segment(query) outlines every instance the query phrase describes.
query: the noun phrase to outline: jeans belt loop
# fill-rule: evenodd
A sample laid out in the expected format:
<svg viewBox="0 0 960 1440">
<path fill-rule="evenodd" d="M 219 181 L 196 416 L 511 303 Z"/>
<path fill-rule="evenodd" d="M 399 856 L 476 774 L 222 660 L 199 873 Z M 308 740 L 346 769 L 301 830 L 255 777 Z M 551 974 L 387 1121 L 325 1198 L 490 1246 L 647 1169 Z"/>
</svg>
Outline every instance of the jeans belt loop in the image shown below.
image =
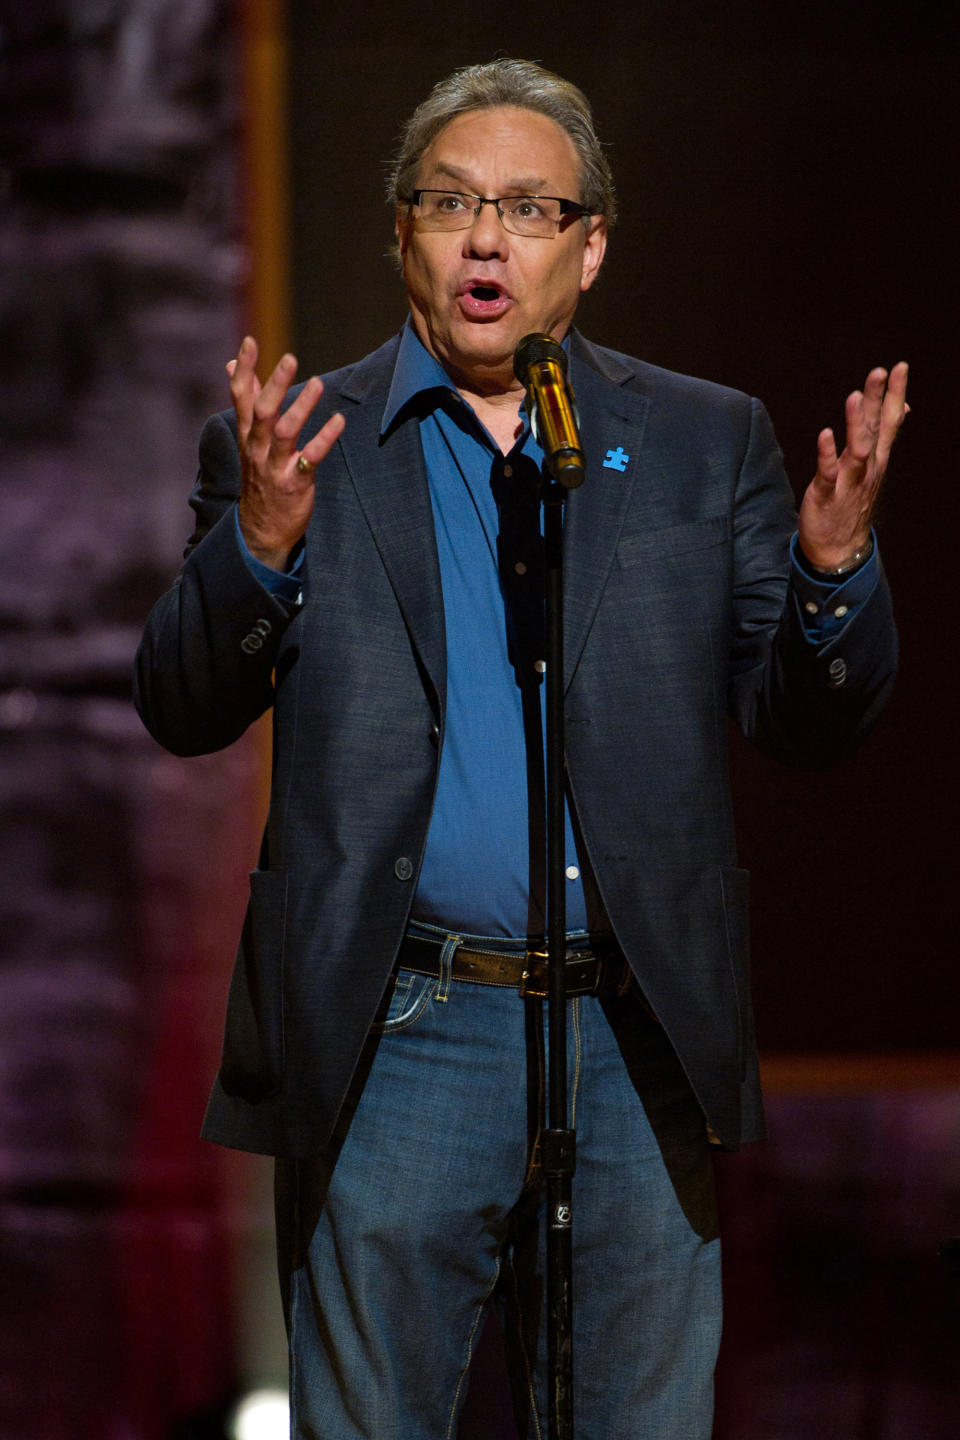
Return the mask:
<svg viewBox="0 0 960 1440">
<path fill-rule="evenodd" d="M 452 980 L 452 963 L 454 954 L 462 942 L 460 935 L 448 934 L 443 943 L 440 954 L 439 965 L 440 974 L 437 990 L 434 999 L 445 1004 L 449 999 L 450 987 Z"/>
</svg>

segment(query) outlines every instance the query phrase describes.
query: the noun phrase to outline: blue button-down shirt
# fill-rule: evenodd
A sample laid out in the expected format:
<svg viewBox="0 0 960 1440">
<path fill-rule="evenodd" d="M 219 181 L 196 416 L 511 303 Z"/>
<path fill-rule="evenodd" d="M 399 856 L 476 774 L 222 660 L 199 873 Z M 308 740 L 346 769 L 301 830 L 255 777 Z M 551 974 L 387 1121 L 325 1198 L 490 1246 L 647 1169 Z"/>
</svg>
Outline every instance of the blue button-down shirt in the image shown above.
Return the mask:
<svg viewBox="0 0 960 1440">
<path fill-rule="evenodd" d="M 527 426 L 507 457 L 408 324 L 404 330 L 380 430 L 384 434 L 410 406 L 417 413 L 434 517 L 444 602 L 447 656 L 447 706 L 436 798 L 413 910 L 417 917 L 459 932 L 512 937 L 542 934 L 545 927 L 541 821 L 544 729 L 542 668 L 543 640 L 541 508 L 535 494 L 543 455 Z M 871 560 L 842 586 L 820 582 L 807 575 L 793 553 L 793 585 L 812 644 L 824 641 L 850 620 L 876 584 L 876 564 Z M 579 856 L 568 806 L 566 819 L 567 929 L 608 929 L 584 856 Z M 291 600 L 301 599 L 296 571 L 284 576 L 255 560 L 243 546 L 252 571 L 267 587 Z"/>
<path fill-rule="evenodd" d="M 544 931 L 543 833 L 544 655 L 541 510 L 537 490 L 543 454 L 527 427 L 506 457 L 468 404 L 453 388 L 441 366 L 408 326 L 404 331 L 382 423 L 385 432 L 407 406 L 416 405 L 433 511 L 444 601 L 447 656 L 446 720 L 435 804 L 414 905 L 416 917 L 457 930 L 500 936 L 538 935 Z M 570 930 L 587 929 L 588 916 L 580 862 L 568 811 L 565 858 L 567 923 Z"/>
</svg>

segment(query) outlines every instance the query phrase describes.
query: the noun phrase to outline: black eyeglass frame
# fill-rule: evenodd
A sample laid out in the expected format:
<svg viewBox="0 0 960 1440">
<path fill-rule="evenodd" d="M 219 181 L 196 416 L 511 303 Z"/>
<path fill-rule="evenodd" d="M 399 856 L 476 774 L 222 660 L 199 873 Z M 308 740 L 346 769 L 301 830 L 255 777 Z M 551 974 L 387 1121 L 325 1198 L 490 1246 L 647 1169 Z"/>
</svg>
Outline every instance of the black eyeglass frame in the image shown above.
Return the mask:
<svg viewBox="0 0 960 1440">
<path fill-rule="evenodd" d="M 446 190 L 433 187 L 421 187 L 411 192 L 410 205 L 419 205 L 422 193 L 431 193 L 443 195 L 454 195 L 479 202 L 473 209 L 473 222 L 478 219 L 484 205 L 494 204 L 502 224 L 504 220 L 504 214 L 500 203 L 505 200 L 553 200 L 560 206 L 560 219 L 568 215 L 580 218 L 603 213 L 562 197 L 542 195 L 506 195 L 498 197 L 485 197 L 468 192 Z M 467 229 L 468 224 L 458 228 Z M 560 220 L 556 222 L 559 229 Z"/>
</svg>

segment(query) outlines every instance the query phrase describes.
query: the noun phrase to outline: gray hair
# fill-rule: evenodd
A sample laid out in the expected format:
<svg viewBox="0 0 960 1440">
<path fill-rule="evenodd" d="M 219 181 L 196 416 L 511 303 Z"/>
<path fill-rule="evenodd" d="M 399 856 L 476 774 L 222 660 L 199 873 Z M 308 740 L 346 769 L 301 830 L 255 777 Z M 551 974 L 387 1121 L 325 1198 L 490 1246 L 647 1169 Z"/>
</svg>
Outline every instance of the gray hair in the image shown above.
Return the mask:
<svg viewBox="0 0 960 1440">
<path fill-rule="evenodd" d="M 401 132 L 399 149 L 388 173 L 388 199 L 395 204 L 409 203 L 420 160 L 435 137 L 457 115 L 486 108 L 513 107 L 540 113 L 553 120 L 569 135 L 577 153 L 580 169 L 580 203 L 593 213 L 605 215 L 608 227 L 615 223 L 616 203 L 611 171 L 594 126 L 590 104 L 580 88 L 533 62 L 503 57 L 487 63 L 460 68 L 438 83 L 414 112 Z"/>
</svg>

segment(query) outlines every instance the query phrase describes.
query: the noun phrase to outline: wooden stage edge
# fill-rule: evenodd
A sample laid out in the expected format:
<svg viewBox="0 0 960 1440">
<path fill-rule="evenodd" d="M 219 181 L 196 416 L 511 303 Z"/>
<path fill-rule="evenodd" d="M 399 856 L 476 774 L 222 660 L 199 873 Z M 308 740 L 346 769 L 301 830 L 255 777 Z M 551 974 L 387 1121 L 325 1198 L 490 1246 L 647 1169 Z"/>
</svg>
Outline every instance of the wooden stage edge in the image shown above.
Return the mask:
<svg viewBox="0 0 960 1440">
<path fill-rule="evenodd" d="M 764 1089 L 769 1094 L 864 1093 L 875 1092 L 944 1090 L 960 1089 L 960 1051 L 911 1051 L 898 1050 L 862 1052 L 769 1052 L 761 1054 L 760 1065 Z"/>
</svg>

